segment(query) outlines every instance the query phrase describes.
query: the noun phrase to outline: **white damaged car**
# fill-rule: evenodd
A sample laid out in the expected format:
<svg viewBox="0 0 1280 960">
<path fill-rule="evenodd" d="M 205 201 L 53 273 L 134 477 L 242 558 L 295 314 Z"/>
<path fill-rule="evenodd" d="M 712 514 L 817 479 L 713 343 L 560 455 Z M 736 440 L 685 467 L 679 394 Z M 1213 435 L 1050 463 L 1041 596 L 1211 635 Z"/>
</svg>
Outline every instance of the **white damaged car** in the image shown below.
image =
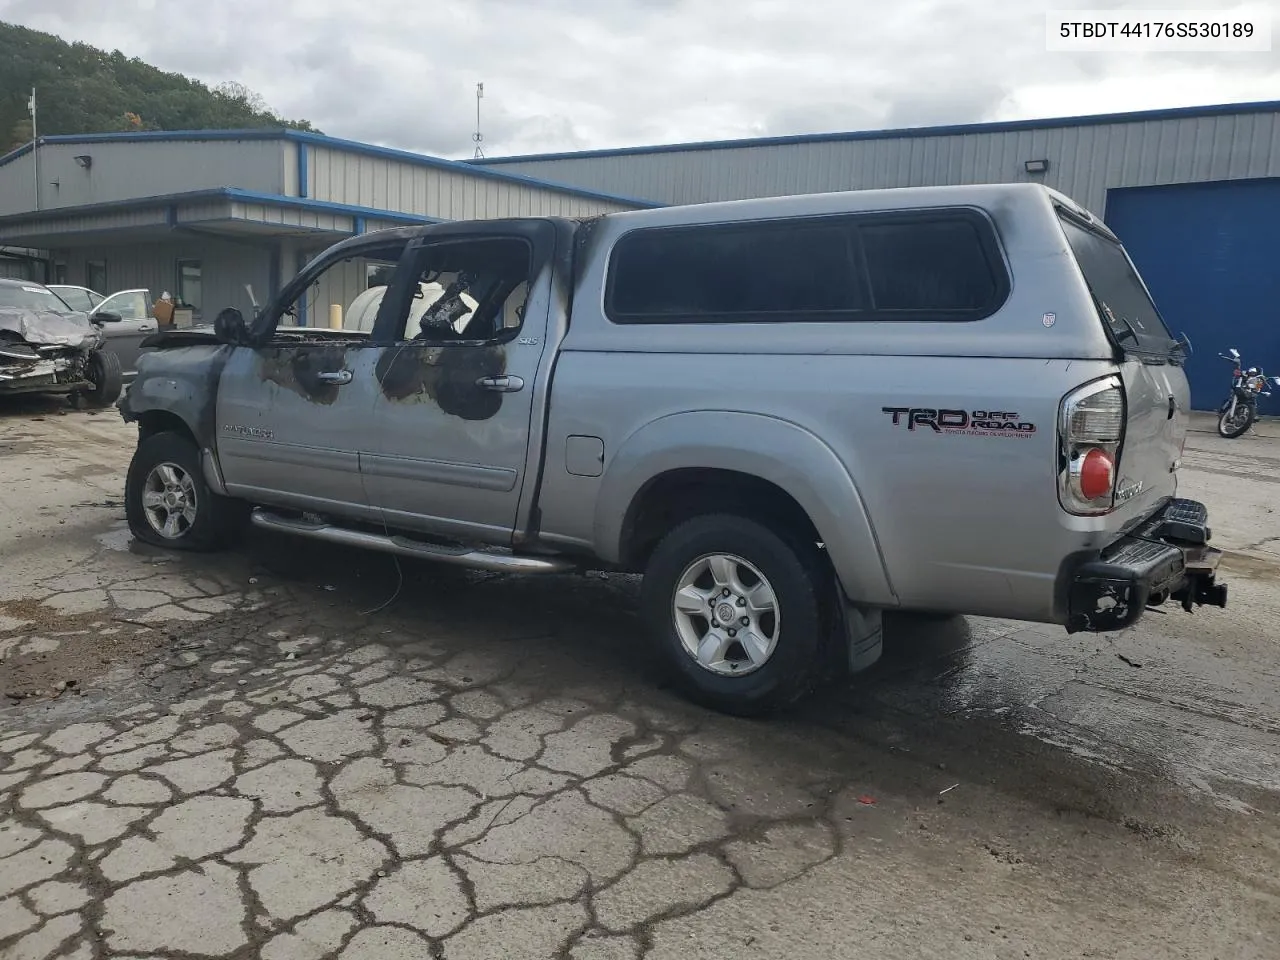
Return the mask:
<svg viewBox="0 0 1280 960">
<path fill-rule="evenodd" d="M 122 374 L 118 358 L 102 349 L 105 339 L 102 328 L 85 314 L 74 310 L 55 294 L 40 284 L 26 281 L 0 279 L 0 396 L 24 393 L 60 393 L 69 395 L 74 404 L 107 407 L 118 399 L 122 390 Z"/>
</svg>

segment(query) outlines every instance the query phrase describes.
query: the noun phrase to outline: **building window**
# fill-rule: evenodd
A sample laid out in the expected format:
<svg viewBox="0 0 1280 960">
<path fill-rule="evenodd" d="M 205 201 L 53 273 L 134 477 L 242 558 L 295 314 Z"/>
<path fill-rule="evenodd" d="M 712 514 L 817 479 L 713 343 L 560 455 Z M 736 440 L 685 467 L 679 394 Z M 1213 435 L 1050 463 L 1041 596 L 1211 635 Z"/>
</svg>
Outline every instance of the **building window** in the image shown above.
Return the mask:
<svg viewBox="0 0 1280 960">
<path fill-rule="evenodd" d="M 107 289 L 107 268 L 105 260 L 88 260 L 86 264 L 86 287 L 103 294 L 111 292 Z"/>
<path fill-rule="evenodd" d="M 606 298 L 607 316 L 619 323 L 785 322 L 916 320 L 977 320 L 994 313 L 1007 295 L 1008 283 L 992 226 L 981 214 L 962 210 L 932 210 L 888 214 L 831 216 L 637 230 L 621 238 L 614 249 Z"/>
<path fill-rule="evenodd" d="M 202 294 L 202 266 L 199 260 L 178 260 L 177 265 L 177 281 L 176 286 L 178 303 L 182 306 L 189 307 L 197 311 L 201 310 Z"/>
<path fill-rule="evenodd" d="M 52 268 L 53 284 L 64 285 L 67 283 L 67 264 L 64 262 L 54 262 Z"/>
</svg>

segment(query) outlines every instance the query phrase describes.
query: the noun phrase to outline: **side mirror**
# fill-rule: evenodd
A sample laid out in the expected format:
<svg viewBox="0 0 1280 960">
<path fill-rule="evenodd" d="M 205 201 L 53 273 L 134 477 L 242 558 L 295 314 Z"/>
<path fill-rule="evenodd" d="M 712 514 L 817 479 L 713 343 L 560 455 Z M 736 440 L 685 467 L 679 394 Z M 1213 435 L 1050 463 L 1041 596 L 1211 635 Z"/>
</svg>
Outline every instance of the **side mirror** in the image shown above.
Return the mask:
<svg viewBox="0 0 1280 960">
<path fill-rule="evenodd" d="M 242 344 L 246 341 L 248 332 L 242 312 L 229 306 L 218 313 L 214 321 L 214 333 L 219 342 L 229 344 Z"/>
<path fill-rule="evenodd" d="M 117 313 L 106 311 L 91 313 L 91 319 L 100 323 L 113 323 L 122 321 L 122 316 Z"/>
</svg>

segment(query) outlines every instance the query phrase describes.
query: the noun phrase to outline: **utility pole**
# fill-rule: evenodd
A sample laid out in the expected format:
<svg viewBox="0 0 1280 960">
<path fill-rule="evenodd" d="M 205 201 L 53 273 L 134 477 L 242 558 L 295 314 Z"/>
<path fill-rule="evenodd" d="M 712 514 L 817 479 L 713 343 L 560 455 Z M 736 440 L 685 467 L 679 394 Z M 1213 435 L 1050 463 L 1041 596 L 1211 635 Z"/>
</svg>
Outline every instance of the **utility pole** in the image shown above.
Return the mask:
<svg viewBox="0 0 1280 960">
<path fill-rule="evenodd" d="M 37 113 L 36 108 L 36 90 L 33 86 L 28 104 L 31 119 L 32 131 L 32 149 L 34 180 L 34 198 L 36 211 L 40 210 L 40 181 L 38 147 Z"/>
<path fill-rule="evenodd" d="M 483 135 L 481 131 L 481 101 L 484 96 L 484 84 L 481 82 L 477 84 L 476 93 L 476 129 L 472 138 L 476 145 L 474 155 L 474 159 L 483 158 L 484 154 L 481 145 L 483 141 Z"/>
</svg>

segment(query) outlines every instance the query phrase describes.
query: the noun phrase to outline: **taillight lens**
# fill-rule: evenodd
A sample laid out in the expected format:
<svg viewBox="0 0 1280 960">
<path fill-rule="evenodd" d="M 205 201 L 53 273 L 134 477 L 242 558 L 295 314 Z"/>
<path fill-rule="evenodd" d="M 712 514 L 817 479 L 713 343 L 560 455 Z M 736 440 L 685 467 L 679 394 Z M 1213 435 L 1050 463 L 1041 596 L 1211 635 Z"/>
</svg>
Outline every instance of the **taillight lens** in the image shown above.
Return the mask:
<svg viewBox="0 0 1280 960">
<path fill-rule="evenodd" d="M 1090 501 L 1102 499 L 1111 493 L 1114 485 L 1114 461 L 1110 453 L 1096 447 L 1089 450 L 1082 459 L 1079 474 L 1079 489 L 1083 499 Z"/>
<path fill-rule="evenodd" d="M 1062 403 L 1059 430 L 1060 434 L 1059 499 L 1065 510 L 1078 515 L 1098 515 L 1108 513 L 1113 509 L 1118 464 L 1126 419 L 1125 393 L 1120 378 L 1112 376 L 1084 385 L 1066 396 Z"/>
</svg>

